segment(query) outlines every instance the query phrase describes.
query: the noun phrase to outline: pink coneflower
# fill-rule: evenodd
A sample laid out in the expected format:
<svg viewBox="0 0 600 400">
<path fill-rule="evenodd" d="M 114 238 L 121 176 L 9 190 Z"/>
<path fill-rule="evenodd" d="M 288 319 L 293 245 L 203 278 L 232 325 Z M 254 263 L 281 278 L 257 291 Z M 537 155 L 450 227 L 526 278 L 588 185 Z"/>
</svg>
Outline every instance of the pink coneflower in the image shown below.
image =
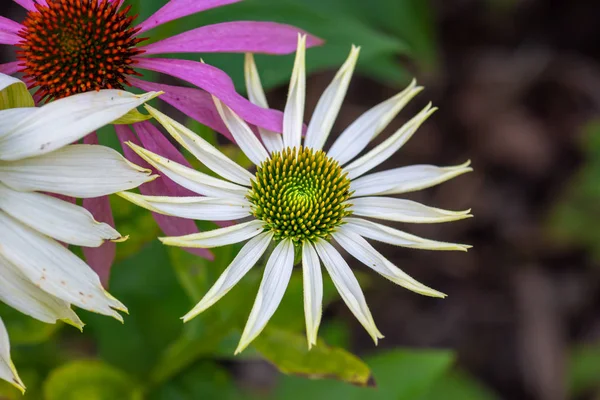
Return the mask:
<svg viewBox="0 0 600 400">
<path fill-rule="evenodd" d="M 147 57 L 151 55 L 171 53 L 204 53 L 217 52 L 285 54 L 294 52 L 299 29 L 288 25 L 269 22 L 247 21 L 228 22 L 204 26 L 146 45 L 147 31 L 168 22 L 205 10 L 235 3 L 242 0 L 171 0 L 149 18 L 137 25 L 132 24 L 137 16 L 129 15 L 130 5 L 122 8 L 123 0 L 13 0 L 29 12 L 22 24 L 0 16 L 0 44 L 12 45 L 18 48 L 16 61 L 0 65 L 0 72 L 7 74 L 22 73 L 29 87 L 35 90 L 35 98 L 38 103 L 92 90 L 109 89 L 123 89 L 131 86 L 146 90 L 153 88 L 166 92 L 161 98 L 192 118 L 231 137 L 216 112 L 211 97 L 215 96 L 248 122 L 272 131 L 282 132 L 282 113 L 255 106 L 237 93 L 231 80 L 223 71 L 198 61 Z M 174 146 L 149 122 L 133 123 L 134 132 L 124 125 L 116 125 L 118 137 L 140 144 L 152 151 L 185 164 L 185 160 Z M 107 244 L 102 248 L 85 251 L 88 261 L 106 282 L 114 255 L 113 244 Z M 158 223 L 165 234 L 172 236 L 193 233 L 198 230 L 192 221 L 155 215 Z M 153 83 L 136 78 L 142 76 L 138 71 L 143 69 L 167 74 L 188 82 L 202 90 Z M 149 195 L 185 195 L 169 178 L 161 178 L 141 188 L 142 193 Z M 90 210 L 98 220 L 111 223 L 113 219 L 107 197 L 86 200 L 84 206 Z M 307 46 L 322 44 L 320 39 L 308 36 Z M 194 253 L 210 258 L 212 254 L 204 249 L 194 249 Z M 94 144 L 97 140 L 93 133 L 85 142 Z M 133 156 L 126 148 L 126 156 Z"/>
</svg>

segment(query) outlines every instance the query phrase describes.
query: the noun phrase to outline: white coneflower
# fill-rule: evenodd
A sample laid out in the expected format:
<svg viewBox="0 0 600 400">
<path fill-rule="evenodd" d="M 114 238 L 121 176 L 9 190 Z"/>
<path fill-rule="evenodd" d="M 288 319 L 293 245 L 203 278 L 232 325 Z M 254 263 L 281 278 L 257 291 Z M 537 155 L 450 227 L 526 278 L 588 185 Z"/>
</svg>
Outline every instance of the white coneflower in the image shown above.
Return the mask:
<svg viewBox="0 0 600 400">
<path fill-rule="evenodd" d="M 300 37 L 284 115 L 283 136 L 260 129 L 261 142 L 241 118 L 215 98 L 217 109 L 241 149 L 257 167 L 255 175 L 242 168 L 187 128 L 154 109 L 146 107 L 177 141 L 207 167 L 224 179 L 214 178 L 159 156 L 134 144 L 129 144 L 137 153 L 161 172 L 181 185 L 205 197 L 157 197 L 126 193 L 120 194 L 125 198 L 152 211 L 185 218 L 214 221 L 248 219 L 236 225 L 194 235 L 162 238 L 163 243 L 174 246 L 211 248 L 249 240 L 207 294 L 183 319 L 189 320 L 218 301 L 256 264 L 272 242 L 275 246 L 268 259 L 259 291 L 236 352 L 242 351 L 263 329 L 279 305 L 291 277 L 296 248 L 302 257 L 306 327 L 309 347 L 316 343 L 323 298 L 321 263 L 325 266 L 343 300 L 376 342 L 382 336 L 376 327 L 358 282 L 347 263 L 330 242 L 335 241 L 351 255 L 388 279 L 417 293 L 437 297 L 445 295 L 418 282 L 399 269 L 373 248 L 365 238 L 405 247 L 438 250 L 466 250 L 468 246 L 427 240 L 360 217 L 364 217 L 394 221 L 424 223 L 446 222 L 470 217 L 469 211 L 447 211 L 388 196 L 430 187 L 471 170 L 468 163 L 446 168 L 427 165 L 405 167 L 362 176 L 392 155 L 405 143 L 434 110 L 429 105 L 390 137 L 362 156 L 351 162 L 388 124 L 406 103 L 422 89 L 413 83 L 404 91 L 368 111 L 344 131 L 326 153 L 322 149 L 336 119 L 360 51 L 353 47 L 349 57 L 319 101 L 302 143 L 305 84 L 305 37 Z M 252 56 L 246 58 L 246 81 L 250 99 L 265 108 L 267 104 Z"/>
<path fill-rule="evenodd" d="M 0 73 L 0 301 L 40 321 L 51 323 L 61 320 L 80 328 L 84 325 L 72 309 L 72 305 L 123 320 L 117 311 L 126 311 L 126 307 L 104 290 L 96 273 L 61 243 L 97 248 L 106 240 L 118 241 L 123 239 L 117 231 L 107 224 L 97 222 L 87 210 L 70 202 L 59 199 L 51 194 L 74 197 L 97 197 L 133 188 L 153 179 L 149 171 L 133 165 L 115 151 L 104 146 L 68 145 L 95 130 L 119 118 L 157 94 L 153 93 L 138 96 L 119 90 L 108 90 L 84 93 L 56 101 L 39 108 L 33 107 L 33 100 L 22 82 Z M 0 322 L 0 377 L 25 390 L 10 359 L 9 342 L 4 325 Z"/>
</svg>

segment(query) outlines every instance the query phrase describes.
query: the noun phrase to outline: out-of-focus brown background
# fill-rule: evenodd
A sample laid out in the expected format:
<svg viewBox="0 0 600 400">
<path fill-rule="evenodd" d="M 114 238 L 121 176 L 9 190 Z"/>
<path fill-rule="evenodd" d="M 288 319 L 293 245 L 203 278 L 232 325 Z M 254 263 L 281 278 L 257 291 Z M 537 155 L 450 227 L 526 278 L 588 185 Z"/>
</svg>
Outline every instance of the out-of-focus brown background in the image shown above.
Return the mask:
<svg viewBox="0 0 600 400">
<path fill-rule="evenodd" d="M 441 225 L 398 226 L 423 237 L 474 245 L 467 254 L 398 249 L 380 244 L 379 249 L 405 271 L 426 284 L 450 295 L 444 300 L 421 297 L 374 276 L 366 297 L 384 338 L 379 347 L 456 348 L 458 364 L 505 399 L 559 400 L 566 397 L 574 349 L 583 344 L 598 345 L 600 338 L 600 168 L 599 130 L 595 124 L 600 115 L 600 1 L 518 0 L 439 0 L 430 2 L 436 28 L 438 65 L 435 69 L 424 71 L 408 58 L 399 60 L 426 88 L 391 125 L 397 128 L 430 100 L 439 110 L 384 168 L 415 164 L 455 165 L 471 159 L 474 171 L 440 186 L 407 196 L 429 205 L 451 209 L 471 208 L 475 218 Z M 365 75 L 354 80 L 334 131 L 340 131 L 364 111 L 396 93 L 400 85 L 385 85 Z M 326 309 L 325 319 L 340 317 L 351 329 L 350 348 L 359 355 L 373 352 L 372 341 L 341 301 Z M 275 370 L 249 363 L 233 368 L 238 379 L 249 386 L 272 382 Z M 308 80 L 307 109 L 310 113 L 334 73 L 318 72 Z M 283 86 L 269 93 L 273 106 L 282 110 L 287 89 Z M 8 0 L 2 0 L 2 14 L 18 18 L 22 13 Z M 578 398 L 599 399 L 598 388 L 578 394 Z M 12 59 L 11 51 L 4 46 L 0 49 L 3 62 Z"/>
</svg>

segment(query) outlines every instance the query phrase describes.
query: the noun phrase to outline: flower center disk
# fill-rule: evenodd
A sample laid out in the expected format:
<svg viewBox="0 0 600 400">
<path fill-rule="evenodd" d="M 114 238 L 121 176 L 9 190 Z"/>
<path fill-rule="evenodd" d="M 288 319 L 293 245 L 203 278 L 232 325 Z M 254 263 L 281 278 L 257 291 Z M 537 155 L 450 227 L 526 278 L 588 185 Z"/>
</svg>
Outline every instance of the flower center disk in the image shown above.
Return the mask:
<svg viewBox="0 0 600 400">
<path fill-rule="evenodd" d="M 37 87 L 40 98 L 50 100 L 92 90 L 109 89 L 122 89 L 128 85 L 127 75 L 140 75 L 132 69 L 133 57 L 143 52 L 135 47 L 142 39 L 134 37 L 137 29 L 130 27 L 136 16 L 128 16 L 129 6 L 119 11 L 119 1 L 110 2 L 106 0 L 47 0 L 47 7 L 36 3 L 36 9 L 29 12 L 23 24 L 25 28 L 19 34 L 22 40 L 19 44 L 18 58 L 24 66 L 25 79 L 30 88 Z"/>
<path fill-rule="evenodd" d="M 299 244 L 307 240 L 314 241 L 320 238 L 327 239 L 337 226 L 341 225 L 344 217 L 350 215 L 346 201 L 350 195 L 350 181 L 336 160 L 327 156 L 323 151 L 300 147 L 291 149 L 287 148 L 280 152 L 275 153 L 258 167 L 248 198 L 252 205 L 252 214 L 265 223 L 265 228 L 273 232 L 277 241 L 288 238 Z"/>
</svg>

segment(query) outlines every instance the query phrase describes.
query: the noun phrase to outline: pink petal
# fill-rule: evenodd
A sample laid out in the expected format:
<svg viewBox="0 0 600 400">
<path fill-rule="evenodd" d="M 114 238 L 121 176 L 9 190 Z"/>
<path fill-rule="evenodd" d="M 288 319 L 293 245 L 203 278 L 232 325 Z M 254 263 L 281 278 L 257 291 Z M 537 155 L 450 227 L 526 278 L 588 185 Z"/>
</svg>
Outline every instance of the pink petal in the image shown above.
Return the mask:
<svg viewBox="0 0 600 400">
<path fill-rule="evenodd" d="M 26 10 L 31 11 L 35 10 L 35 5 L 33 1 L 34 0 L 12 0 L 16 3 L 20 5 L 26 9 Z"/>
<path fill-rule="evenodd" d="M 139 30 L 138 34 L 156 27 L 170 21 L 189 15 L 202 11 L 223 6 L 241 1 L 242 0 L 170 0 L 168 3 L 147 19 L 145 21 L 138 25 Z"/>
<path fill-rule="evenodd" d="M 230 77 L 224 72 L 212 66 L 199 62 L 186 60 L 168 59 L 156 59 L 136 58 L 137 62 L 136 67 L 142 68 L 170 75 L 186 81 L 200 88 L 217 97 L 243 119 L 251 124 L 276 132 L 282 132 L 283 114 L 279 111 L 259 107 L 238 94 Z"/>
<path fill-rule="evenodd" d="M 199 232 L 193 220 L 153 213 L 153 217 L 163 232 L 169 236 L 178 236 Z M 140 192 L 145 195 L 163 195 L 161 196 L 176 195 L 171 191 L 179 189 L 173 189 L 173 185 L 177 186 L 174 182 L 165 177 L 161 177 L 140 186 Z M 121 143 L 128 141 L 141 145 L 138 139 L 127 126 L 121 125 L 115 125 L 115 129 Z M 152 169 L 156 171 L 127 146 L 123 144 L 123 150 L 126 157 L 132 162 L 142 167 Z M 206 249 L 183 249 L 191 253 L 210 260 L 214 259 L 212 253 Z"/>
<path fill-rule="evenodd" d="M 195 120 L 226 136 L 228 139 L 233 140 L 232 136 L 219 115 L 210 94 L 202 90 L 185 87 L 174 86 L 145 81 L 134 78 L 128 78 L 130 85 L 146 91 L 162 91 L 165 93 L 160 96 L 161 99 Z"/>
<path fill-rule="evenodd" d="M 285 54 L 293 53 L 297 48 L 298 33 L 307 34 L 302 30 L 289 25 L 272 22 L 244 21 L 222 23 L 200 27 L 139 48 L 147 54 L 214 52 Z M 308 35 L 306 45 L 310 47 L 323 44 L 322 40 L 313 36 Z"/>
<path fill-rule="evenodd" d="M 0 44 L 14 45 L 20 42 L 21 38 L 18 36 L 16 34 L 0 30 Z"/>
<path fill-rule="evenodd" d="M 97 248 L 81 247 L 88 265 L 98 274 L 103 285 L 107 287 L 109 281 L 110 271 L 116 255 L 116 243 L 107 241 Z M 113 216 L 108 196 L 83 199 L 83 207 L 87 209 L 94 217 L 97 221 L 106 223 L 114 227 L 115 225 Z M 98 139 L 95 132 L 85 137 L 83 141 L 86 144 L 98 145 Z"/>
<path fill-rule="evenodd" d="M 24 28 L 24 26 L 17 22 L 7 18 L 0 16 L 0 31 L 3 31 L 8 33 L 12 33 L 16 34 L 20 29 Z"/>
<path fill-rule="evenodd" d="M 134 129 L 144 148 L 168 159 L 190 168 L 192 167 L 176 147 L 164 136 L 162 132 L 149 121 L 144 121 L 133 125 Z M 179 185 L 167 177 L 161 177 L 165 182 L 169 189 L 169 194 L 178 197 L 197 196 L 199 195 Z"/>
<path fill-rule="evenodd" d="M 19 71 L 19 61 L 15 61 L 15 62 L 6 63 L 4 64 L 0 64 L 0 73 L 5 73 L 3 74 L 11 75 Z"/>
<path fill-rule="evenodd" d="M 95 248 L 91 247 L 81 247 L 88 265 L 98 274 L 103 285 L 107 287 L 109 281 L 110 271 L 114 261 L 116 253 L 116 243 L 110 241 L 106 241 L 100 246 Z M 114 227 L 114 220 L 108 195 L 100 197 L 83 199 L 83 207 L 90 211 L 97 221 L 106 223 Z"/>
</svg>

